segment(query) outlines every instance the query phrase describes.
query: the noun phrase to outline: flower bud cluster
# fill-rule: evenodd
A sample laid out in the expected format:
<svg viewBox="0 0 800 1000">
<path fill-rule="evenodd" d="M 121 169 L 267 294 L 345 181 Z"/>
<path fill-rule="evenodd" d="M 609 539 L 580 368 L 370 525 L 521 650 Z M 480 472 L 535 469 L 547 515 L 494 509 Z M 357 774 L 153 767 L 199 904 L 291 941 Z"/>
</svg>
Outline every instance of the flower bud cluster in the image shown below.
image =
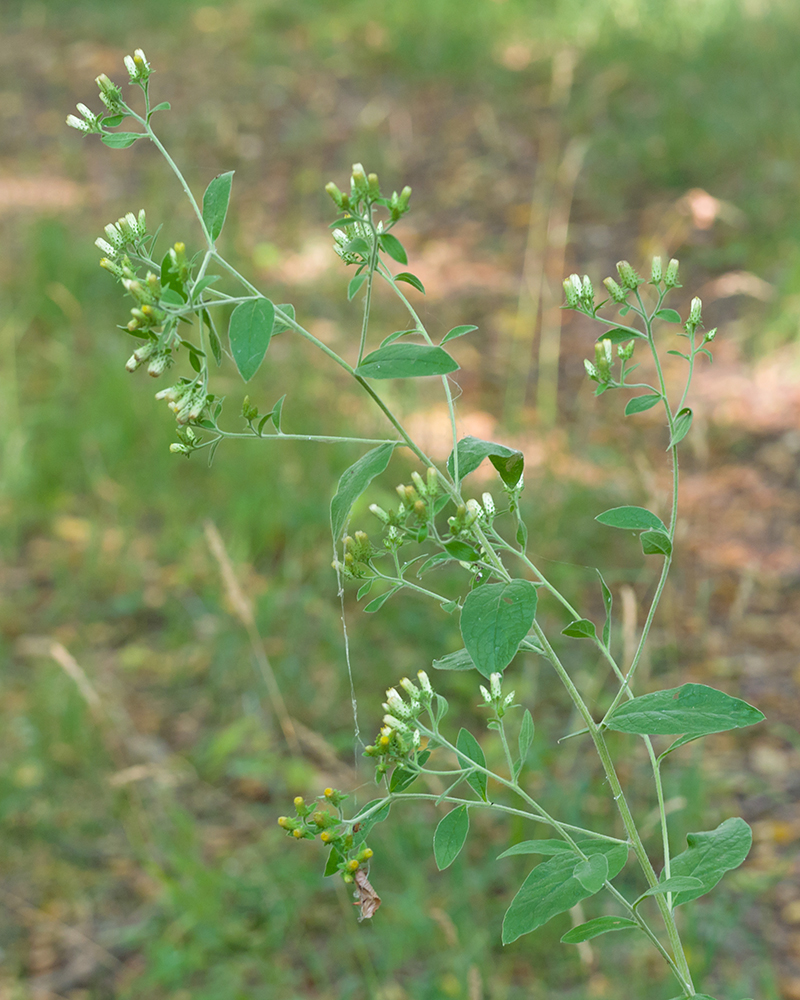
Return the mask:
<svg viewBox="0 0 800 1000">
<path fill-rule="evenodd" d="M 121 91 L 119 87 L 110 80 L 106 74 L 101 74 L 95 81 L 99 89 L 99 95 L 100 99 L 109 111 L 113 114 L 123 113 L 124 108 Z"/>
<path fill-rule="evenodd" d="M 66 124 L 70 127 L 74 128 L 86 134 L 102 132 L 100 121 L 100 116 L 96 115 L 84 103 L 80 103 L 76 106 L 83 118 L 79 118 L 73 114 L 68 115 L 66 119 Z"/>
<path fill-rule="evenodd" d="M 640 276 L 628 261 L 624 260 L 618 262 L 616 266 L 623 288 L 630 290 L 634 290 L 640 285 L 644 283 L 644 279 Z"/>
<path fill-rule="evenodd" d="M 582 280 L 577 274 L 573 273 L 563 283 L 567 307 L 592 314 L 594 313 L 594 290 L 590 278 L 585 274 Z"/>
<path fill-rule="evenodd" d="M 160 391 L 154 396 L 158 400 L 165 400 L 175 415 L 177 423 L 181 426 L 198 420 L 203 414 L 210 399 L 206 389 L 198 382 L 182 378 L 174 385 Z"/>
<path fill-rule="evenodd" d="M 143 51 L 141 48 L 135 50 L 133 57 L 127 54 L 124 58 L 125 67 L 128 71 L 130 84 L 143 84 L 147 82 L 152 71 Z"/>
<path fill-rule="evenodd" d="M 356 531 L 353 536 L 347 535 L 344 539 L 344 559 L 342 563 L 335 559 L 332 565 L 334 569 L 351 579 L 363 579 L 372 575 L 369 563 L 373 557 L 378 554 L 378 550 L 374 548 L 367 534 L 362 531 Z"/>
<path fill-rule="evenodd" d="M 503 696 L 501 688 L 502 684 L 502 675 L 499 673 L 493 673 L 490 677 L 490 688 L 488 691 L 485 686 L 480 685 L 480 691 L 486 706 L 494 708 L 498 718 L 502 718 L 508 709 L 513 705 L 515 697 L 515 691 L 510 692 L 507 696 Z"/>
<path fill-rule="evenodd" d="M 406 677 L 401 680 L 399 685 L 407 697 L 407 701 L 396 688 L 388 688 L 383 708 L 385 713 L 382 727 L 374 744 L 365 748 L 365 756 L 380 758 L 379 774 L 385 773 L 390 763 L 402 760 L 419 750 L 421 743 L 421 734 L 415 724 L 422 711 L 430 708 L 434 696 L 434 692 L 426 671 L 418 671 L 418 686 Z"/>
<path fill-rule="evenodd" d="M 105 238 L 101 237 L 95 241 L 95 245 L 105 254 L 108 259 L 113 260 L 123 254 L 128 245 L 137 246 L 147 235 L 147 231 L 145 210 L 141 209 L 137 217 L 131 211 L 114 223 L 110 223 L 104 227 Z"/>
</svg>

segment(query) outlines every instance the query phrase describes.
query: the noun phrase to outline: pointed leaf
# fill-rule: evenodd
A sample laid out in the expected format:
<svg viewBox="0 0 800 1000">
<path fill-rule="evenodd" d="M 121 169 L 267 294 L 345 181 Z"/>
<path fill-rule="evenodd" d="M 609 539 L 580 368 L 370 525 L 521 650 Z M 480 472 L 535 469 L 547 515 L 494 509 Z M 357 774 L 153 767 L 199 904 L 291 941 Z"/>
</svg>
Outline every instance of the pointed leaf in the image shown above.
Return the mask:
<svg viewBox="0 0 800 1000">
<path fill-rule="evenodd" d="M 203 196 L 202 217 L 213 243 L 220 236 L 227 214 L 234 171 L 230 171 L 217 175 L 209 184 Z"/>
<path fill-rule="evenodd" d="M 688 849 L 671 860 L 671 876 L 689 876 L 698 879 L 702 887 L 679 892 L 673 898 L 673 905 L 677 906 L 695 899 L 714 888 L 726 872 L 740 866 L 748 855 L 752 842 L 752 830 L 742 818 L 730 818 L 719 825 L 714 831 L 687 834 Z"/>
<path fill-rule="evenodd" d="M 654 529 L 666 532 L 666 527 L 658 516 L 646 509 L 635 506 L 623 506 L 607 510 L 594 518 L 601 524 L 627 530 L 639 530 Z"/>
<path fill-rule="evenodd" d="M 473 325 L 461 325 L 453 328 L 442 338 L 440 345 L 443 345 L 449 341 L 457 338 L 478 329 L 478 327 Z"/>
<path fill-rule="evenodd" d="M 337 848 L 334 845 L 329 853 L 323 873 L 323 877 L 328 877 L 337 873 L 339 869 L 338 866 L 340 861 L 344 860 Z"/>
<path fill-rule="evenodd" d="M 522 842 L 513 846 L 498 856 L 497 860 L 503 859 L 510 856 L 535 854 L 547 856 L 561 855 L 565 851 L 572 852 L 571 846 L 563 840 L 551 839 L 531 840 Z"/>
<path fill-rule="evenodd" d="M 624 411 L 625 415 L 630 415 L 648 410 L 658 404 L 664 398 L 659 394 L 647 394 L 631 398 L 626 405 Z"/>
<path fill-rule="evenodd" d="M 588 921 L 573 928 L 560 938 L 562 943 L 578 944 L 609 932 L 627 929 L 635 929 L 640 928 L 636 921 L 626 917 L 602 916 Z"/>
<path fill-rule="evenodd" d="M 459 463 L 459 479 L 463 480 L 467 475 L 479 467 L 483 460 L 488 457 L 506 485 L 512 488 L 516 486 L 523 472 L 524 456 L 522 452 L 504 445 L 468 436 L 460 440 L 457 445 L 457 451 Z M 452 477 L 455 473 L 453 453 L 448 458 L 447 467 Z"/>
<path fill-rule="evenodd" d="M 368 580 L 363 584 L 360 587 L 357 593 L 357 601 L 362 600 L 370 591 L 376 580 L 376 578 L 374 577 Z"/>
<path fill-rule="evenodd" d="M 596 570 L 600 581 L 606 617 L 603 629 L 603 642 L 606 647 L 609 648 L 611 629 L 611 616 L 613 604 L 613 596 L 602 575 L 599 570 Z"/>
<path fill-rule="evenodd" d="M 386 469 L 395 446 L 388 442 L 374 448 L 363 456 L 341 475 L 338 485 L 337 492 L 332 501 L 330 514 L 333 538 L 338 545 L 355 501 L 362 495 L 373 479 Z"/>
<path fill-rule="evenodd" d="M 475 664 L 466 649 L 462 649 L 449 654 L 439 659 L 434 659 L 432 663 L 432 668 L 443 670 L 458 670 L 458 671 L 475 669 Z"/>
<path fill-rule="evenodd" d="M 526 761 L 535 736 L 535 725 L 530 711 L 527 708 L 524 713 L 518 737 L 518 742 L 519 758 L 515 770 L 515 777 L 518 777 Z"/>
<path fill-rule="evenodd" d="M 676 310 L 668 308 L 664 308 L 659 310 L 655 313 L 655 317 L 660 319 L 666 322 L 679 324 L 682 322 L 680 314 Z"/>
<path fill-rule="evenodd" d="M 472 545 L 459 539 L 453 539 L 444 543 L 444 547 L 447 553 L 454 559 L 465 562 L 470 562 L 479 560 L 481 556 L 480 552 Z"/>
<path fill-rule="evenodd" d="M 670 557 L 672 550 L 672 544 L 668 535 L 664 532 L 656 530 L 649 530 L 641 533 L 640 540 L 644 555 L 651 555 L 655 554 Z"/>
<path fill-rule="evenodd" d="M 589 893 L 593 894 L 600 891 L 608 876 L 609 865 L 606 856 L 602 854 L 595 854 L 590 856 L 585 860 L 580 860 L 573 869 L 573 875 Z"/>
<path fill-rule="evenodd" d="M 671 892 L 690 891 L 697 889 L 701 889 L 703 884 L 701 880 L 695 877 L 683 876 L 675 876 L 657 885 L 650 888 L 639 896 L 633 905 L 637 907 L 645 898 L 657 895 L 665 895 Z"/>
<path fill-rule="evenodd" d="M 351 301 L 356 295 L 364 283 L 367 279 L 367 274 L 360 274 L 351 279 L 348 285 L 347 294 L 348 301 Z"/>
<path fill-rule="evenodd" d="M 592 895 L 573 874 L 575 866 L 575 856 L 571 851 L 557 855 L 535 867 L 523 883 L 504 916 L 502 937 L 503 943 L 507 944 L 543 925 L 556 915 L 570 909 L 583 899 Z M 627 846 L 594 840 L 579 843 L 581 850 L 589 856 L 599 853 L 606 855 L 609 869 L 607 879 L 612 879 L 621 871 L 627 859 Z"/>
<path fill-rule="evenodd" d="M 280 304 L 275 307 L 276 313 L 273 330 L 273 336 L 277 335 L 291 329 L 277 314 L 278 311 L 286 315 L 293 321 L 295 321 L 295 309 L 293 305 L 289 304 Z"/>
<path fill-rule="evenodd" d="M 395 260 L 404 265 L 408 263 L 407 254 L 402 244 L 396 237 L 389 233 L 380 234 L 379 240 L 381 248 Z"/>
<path fill-rule="evenodd" d="M 537 601 L 537 590 L 529 581 L 517 579 L 507 583 L 488 584 L 470 592 L 465 600 L 461 615 L 460 626 L 465 645 L 480 673 L 488 678 L 494 672 L 502 672 L 511 661 L 531 627 L 535 616 Z"/>
<path fill-rule="evenodd" d="M 596 629 L 594 623 L 586 619 L 581 619 L 571 622 L 567 627 L 562 630 L 562 634 L 572 637 L 579 638 L 596 638 Z"/>
<path fill-rule="evenodd" d="M 686 435 L 691 427 L 693 416 L 693 411 L 689 407 L 685 407 L 677 413 L 673 423 L 673 432 L 668 446 L 668 450 L 678 444 Z"/>
<path fill-rule="evenodd" d="M 469 829 L 469 819 L 467 807 L 463 805 L 448 812 L 438 824 L 434 833 L 433 843 L 434 855 L 438 869 L 443 870 L 450 866 L 463 848 Z"/>
<path fill-rule="evenodd" d="M 367 604 L 363 609 L 365 613 L 374 613 L 378 611 L 394 593 L 402 587 L 398 586 L 395 586 L 384 593 Z"/>
<path fill-rule="evenodd" d="M 468 766 L 470 762 L 478 763 L 482 768 L 486 766 L 485 756 L 480 745 L 473 735 L 466 728 L 461 728 L 457 737 L 456 746 L 461 756 L 458 761 L 462 767 Z M 480 772 L 475 772 L 467 776 L 466 780 L 483 801 L 487 801 L 487 775 Z"/>
<path fill-rule="evenodd" d="M 425 294 L 424 286 L 420 279 L 410 272 L 401 272 L 401 273 L 394 275 L 394 281 L 403 281 L 413 286 L 423 294 Z"/>
<path fill-rule="evenodd" d="M 391 800 L 378 798 L 367 803 L 353 820 L 353 834 L 354 846 L 358 846 L 366 840 L 373 827 L 378 823 L 385 821 L 389 814 L 391 807 Z M 359 816 L 364 814 L 383 802 L 383 807 L 377 809 L 367 819 L 360 821 Z"/>
<path fill-rule="evenodd" d="M 229 319 L 229 338 L 232 355 L 240 374 L 245 382 L 249 381 L 255 374 L 262 363 L 272 337 L 274 321 L 274 307 L 272 302 L 265 298 L 260 298 L 237 305 Z"/>
<path fill-rule="evenodd" d="M 280 433 L 281 431 L 281 418 L 283 405 L 287 395 L 285 393 L 276 403 L 269 415 L 269 417 L 272 421 L 276 429 Z"/>
<path fill-rule="evenodd" d="M 458 363 L 442 348 L 428 345 L 405 343 L 396 343 L 378 349 L 365 357 L 356 370 L 356 374 L 361 377 L 377 379 L 408 378 L 446 374 L 459 369 Z"/>
<path fill-rule="evenodd" d="M 646 335 L 629 329 L 621 328 L 613 328 L 600 335 L 596 341 L 610 340 L 614 345 L 635 339 L 646 339 Z"/>
<path fill-rule="evenodd" d="M 686 684 L 680 687 L 647 694 L 621 704 L 604 720 L 605 726 L 615 731 L 641 735 L 667 735 L 688 733 L 699 735 L 721 732 L 756 724 L 764 719 L 763 713 L 744 701 L 703 684 Z"/>
<path fill-rule="evenodd" d="M 150 114 L 151 115 L 159 111 L 170 110 L 171 106 L 169 102 L 164 101 L 160 103 L 151 109 Z"/>
<path fill-rule="evenodd" d="M 394 342 L 404 336 L 417 333 L 417 329 L 410 329 L 406 330 L 396 331 L 386 337 L 380 344 L 380 349 Z"/>
</svg>

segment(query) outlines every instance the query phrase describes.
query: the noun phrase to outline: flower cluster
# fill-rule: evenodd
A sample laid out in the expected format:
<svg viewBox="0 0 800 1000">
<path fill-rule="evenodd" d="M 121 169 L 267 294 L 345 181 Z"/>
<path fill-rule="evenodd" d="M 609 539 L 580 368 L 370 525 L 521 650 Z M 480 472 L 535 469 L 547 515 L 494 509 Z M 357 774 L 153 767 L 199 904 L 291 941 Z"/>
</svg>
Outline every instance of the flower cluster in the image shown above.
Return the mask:
<svg viewBox="0 0 800 1000">
<path fill-rule="evenodd" d="M 383 705 L 384 712 L 383 723 L 374 745 L 365 747 L 364 756 L 379 758 L 378 776 L 385 774 L 390 764 L 407 759 L 421 747 L 421 734 L 415 724 L 422 711 L 430 708 L 434 697 L 434 692 L 426 671 L 418 671 L 419 687 L 408 678 L 403 678 L 399 685 L 408 697 L 407 702 L 394 687 L 387 690 L 386 695 L 387 700 Z"/>
<path fill-rule="evenodd" d="M 515 697 L 515 691 L 510 692 L 507 696 L 503 696 L 501 688 L 502 682 L 502 675 L 499 673 L 492 673 L 490 677 L 490 688 L 488 691 L 485 686 L 480 685 L 480 691 L 486 706 L 494 708 L 498 718 L 502 718 L 508 709 L 513 705 Z"/>
<path fill-rule="evenodd" d="M 110 223 L 104 227 L 105 238 L 99 237 L 94 244 L 105 254 L 105 258 L 101 262 L 101 266 L 107 267 L 108 261 L 113 261 L 124 254 L 128 246 L 137 247 L 147 237 L 147 230 L 145 210 L 141 209 L 137 217 L 131 211 L 114 223 Z"/>
<path fill-rule="evenodd" d="M 206 390 L 201 381 L 181 378 L 177 383 L 157 393 L 155 399 L 159 400 L 165 400 L 174 414 L 179 425 L 184 425 L 190 422 L 196 422 L 201 418 L 207 406 L 213 399 Z M 180 451 L 171 445 L 171 451 Z"/>
</svg>

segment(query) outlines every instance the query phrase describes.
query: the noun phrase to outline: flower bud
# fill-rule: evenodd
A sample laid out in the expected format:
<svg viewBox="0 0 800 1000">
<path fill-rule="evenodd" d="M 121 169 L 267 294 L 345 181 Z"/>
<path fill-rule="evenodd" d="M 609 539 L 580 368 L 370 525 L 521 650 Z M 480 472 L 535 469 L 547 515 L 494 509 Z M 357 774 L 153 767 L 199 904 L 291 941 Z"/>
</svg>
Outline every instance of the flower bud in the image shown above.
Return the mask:
<svg viewBox="0 0 800 1000">
<path fill-rule="evenodd" d="M 624 361 L 628 360 L 633 356 L 635 345 L 635 341 L 631 340 L 628 344 L 623 345 L 623 344 L 618 345 L 617 351 L 618 357 Z"/>
<path fill-rule="evenodd" d="M 95 245 L 105 254 L 107 258 L 113 258 L 119 255 L 117 249 L 106 240 L 101 237 L 95 240 Z"/>
<path fill-rule="evenodd" d="M 599 380 L 599 373 L 597 368 L 589 359 L 584 359 L 584 363 L 585 369 L 589 377 L 594 380 Z"/>
<path fill-rule="evenodd" d="M 427 496 L 434 499 L 439 493 L 439 475 L 437 469 L 432 466 L 428 466 L 426 473 Z"/>
<path fill-rule="evenodd" d="M 403 677 L 400 682 L 400 685 L 404 690 L 411 700 L 412 704 L 419 704 L 420 698 L 420 691 L 408 677 Z"/>
<path fill-rule="evenodd" d="M 479 685 L 479 689 L 486 705 L 492 705 L 493 700 L 491 694 L 483 685 Z"/>
<path fill-rule="evenodd" d="M 325 190 L 329 195 L 337 206 L 337 207 L 342 208 L 342 201 L 343 197 L 342 193 L 336 184 L 332 181 L 325 184 Z"/>
<path fill-rule="evenodd" d="M 623 287 L 632 290 L 642 284 L 643 280 L 628 261 L 623 260 L 617 263 L 617 268 Z"/>
<path fill-rule="evenodd" d="M 351 185 L 354 196 L 362 196 L 366 194 L 369 186 L 367 177 L 362 164 L 356 162 L 352 168 Z"/>
<path fill-rule="evenodd" d="M 713 328 L 713 329 L 709 331 L 705 334 L 703 342 L 704 344 L 712 342 L 715 338 L 717 333 L 717 328 Z"/>
<path fill-rule="evenodd" d="M 190 449 L 185 445 L 181 443 L 172 443 L 169 449 L 171 453 L 176 454 L 184 454 L 188 456 Z"/>
<path fill-rule="evenodd" d="M 576 308 L 580 305 L 581 299 L 581 291 L 580 280 L 575 273 L 563 281 L 563 285 L 566 302 L 569 308 Z"/>
<path fill-rule="evenodd" d="M 404 186 L 398 198 L 398 207 L 401 213 L 405 213 L 408 209 L 410 196 L 412 192 L 412 188 L 409 186 Z"/>
<path fill-rule="evenodd" d="M 378 175 L 375 173 L 370 173 L 367 177 L 370 196 L 374 198 L 380 198 L 380 191 Z"/>
<path fill-rule="evenodd" d="M 91 130 L 91 126 L 85 121 L 73 114 L 69 114 L 66 119 L 66 123 L 68 126 L 88 134 Z"/>
<path fill-rule="evenodd" d="M 496 513 L 496 507 L 492 495 L 488 492 L 483 492 L 482 497 L 483 507 L 488 518 L 494 517 Z"/>
<path fill-rule="evenodd" d="M 663 277 L 663 270 L 661 256 L 654 256 L 651 265 L 651 283 L 655 285 L 659 284 Z"/>
<path fill-rule="evenodd" d="M 388 525 L 391 519 L 389 515 L 380 507 L 376 504 L 370 504 L 369 510 L 380 520 L 385 524 Z"/>
<path fill-rule="evenodd" d="M 420 474 L 416 470 L 411 473 L 412 481 L 418 493 L 422 496 L 427 496 L 427 490 L 424 482 Z"/>
<path fill-rule="evenodd" d="M 124 65 L 128 71 L 131 82 L 135 82 L 138 77 L 138 69 L 133 59 L 130 55 L 125 55 L 124 60 Z"/>
<path fill-rule="evenodd" d="M 501 691 L 502 675 L 499 673 L 492 673 L 490 676 L 490 685 L 492 697 L 498 700 L 501 696 Z"/>
<path fill-rule="evenodd" d="M 427 673 L 421 669 L 417 674 L 421 689 L 422 694 L 429 696 L 429 697 L 433 695 L 433 689 Z"/>
<path fill-rule="evenodd" d="M 678 275 L 679 263 L 677 259 L 674 258 L 669 261 L 664 278 L 664 283 L 667 288 L 679 287 Z"/>
<path fill-rule="evenodd" d="M 148 367 L 148 375 L 152 377 L 158 377 L 163 374 L 166 369 L 171 365 L 172 361 L 170 354 L 168 350 L 164 350 L 158 352 L 152 359 Z"/>
<path fill-rule="evenodd" d="M 700 297 L 694 297 L 691 302 L 689 317 L 687 325 L 695 327 L 701 323 L 702 313 L 702 303 Z"/>
<path fill-rule="evenodd" d="M 356 856 L 356 860 L 361 863 L 365 862 L 369 860 L 374 856 L 374 851 L 370 848 L 366 847 L 357 855 Z"/>
<path fill-rule="evenodd" d="M 609 277 L 604 279 L 603 283 L 607 290 L 613 301 L 620 304 L 625 302 L 627 297 L 627 293 L 613 278 Z"/>
<path fill-rule="evenodd" d="M 584 275 L 582 280 L 581 297 L 585 306 L 592 308 L 594 304 L 594 292 L 592 282 L 588 275 Z"/>
<path fill-rule="evenodd" d="M 123 273 L 122 268 L 117 264 L 105 257 L 100 260 L 99 264 L 101 267 L 109 271 L 117 277 L 121 278 Z"/>
<path fill-rule="evenodd" d="M 353 872 L 357 871 L 359 867 L 359 861 L 355 859 L 352 859 L 346 863 L 346 868 L 348 871 Z"/>
<path fill-rule="evenodd" d="M 515 697 L 515 691 L 513 691 L 507 695 L 503 702 L 503 708 L 508 708 L 513 704 Z"/>
</svg>

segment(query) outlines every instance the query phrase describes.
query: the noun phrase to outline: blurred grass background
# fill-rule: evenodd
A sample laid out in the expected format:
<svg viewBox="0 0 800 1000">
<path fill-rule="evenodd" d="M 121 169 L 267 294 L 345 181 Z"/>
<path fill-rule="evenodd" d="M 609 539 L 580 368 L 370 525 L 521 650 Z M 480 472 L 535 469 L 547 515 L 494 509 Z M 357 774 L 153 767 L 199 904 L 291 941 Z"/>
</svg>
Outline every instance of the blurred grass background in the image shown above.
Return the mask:
<svg viewBox="0 0 800 1000">
<path fill-rule="evenodd" d="M 601 613 L 595 565 L 615 590 L 619 649 L 629 641 L 653 579 L 634 548 L 595 530 L 593 514 L 622 501 L 663 507 L 663 444 L 655 425 L 622 423 L 614 395 L 595 402 L 581 375 L 595 332 L 559 311 L 562 276 L 588 270 L 597 284 L 621 256 L 640 266 L 654 252 L 680 256 L 687 300 L 700 290 L 709 326 L 719 324 L 717 384 L 702 375 L 689 449 L 684 548 L 658 621 L 647 669 L 660 686 L 700 679 L 755 701 L 771 719 L 760 731 L 688 748 L 666 774 L 678 851 L 685 835 L 738 812 L 756 823 L 753 858 L 684 919 L 692 960 L 707 990 L 724 997 L 800 998 L 800 888 L 791 850 L 800 831 L 792 773 L 797 768 L 798 437 L 797 328 L 800 321 L 800 63 L 800 14 L 791 0 L 590 0 L 368 3 L 271 0 L 75 3 L 6 0 L 0 18 L 0 235 L 0 447 L 0 653 L 0 932 L 2 1000 L 47 997 L 194 1000 L 515 1000 L 519 998 L 670 997 L 675 991 L 646 947 L 624 936 L 584 952 L 557 944 L 568 919 L 501 950 L 501 914 L 527 870 L 525 859 L 491 860 L 532 830 L 476 816 L 466 853 L 448 873 L 436 874 L 430 850 L 434 811 L 410 809 L 375 830 L 373 881 L 385 904 L 373 922 L 357 926 L 346 892 L 321 878 L 322 852 L 288 841 L 274 823 L 297 793 L 312 797 L 330 783 L 357 787 L 360 802 L 373 797 L 368 768 L 353 772 L 353 723 L 327 522 L 328 502 L 352 449 L 227 442 L 212 467 L 168 454 L 175 426 L 146 378 L 124 373 L 131 342 L 115 328 L 128 312 L 92 245 L 105 223 L 143 205 L 168 242 L 197 239 L 176 185 L 152 148 L 111 151 L 63 126 L 77 100 L 96 108 L 94 76 L 123 80 L 122 55 L 142 46 L 155 69 L 153 96 L 173 103 L 160 132 L 199 194 L 215 173 L 235 167 L 234 200 L 222 243 L 233 261 L 326 341 L 350 352 L 360 323 L 330 245 L 327 179 L 344 185 L 355 160 L 379 172 L 386 187 L 413 186 L 413 212 L 399 233 L 429 291 L 421 312 L 433 332 L 475 322 L 481 332 L 458 342 L 463 429 L 525 447 L 531 551 L 593 616 Z M 379 616 L 363 617 L 349 591 L 346 606 L 360 722 L 367 737 L 378 725 L 383 688 L 459 645 L 456 622 L 412 599 L 388 603 Z M 597 769 L 577 740 L 554 750 L 556 738 L 575 728 L 560 692 L 539 663 L 512 669 L 519 699 L 537 706 L 531 787 L 573 822 L 613 823 Z M 288 430 L 381 432 L 343 382 L 299 344 L 280 337 L 249 393 L 265 412 L 285 392 Z M 289 754 L 203 531 L 207 519 L 217 525 L 246 592 L 290 713 L 302 725 L 302 754 Z M 456 722 L 479 727 L 472 678 L 440 674 Z M 399 406 L 436 445 L 441 413 L 430 398 L 393 389 Z M 563 651 L 584 683 L 605 680 L 579 643 Z M 233 423 L 245 390 L 226 367 L 218 380 Z M 405 322 L 388 298 L 378 297 L 375 331 L 389 332 Z M 644 763 L 634 756 L 622 771 L 633 791 L 650 796 Z M 387 501 L 409 470 L 399 458 L 372 499 Z M 551 632 L 566 624 L 546 608 Z"/>
</svg>

